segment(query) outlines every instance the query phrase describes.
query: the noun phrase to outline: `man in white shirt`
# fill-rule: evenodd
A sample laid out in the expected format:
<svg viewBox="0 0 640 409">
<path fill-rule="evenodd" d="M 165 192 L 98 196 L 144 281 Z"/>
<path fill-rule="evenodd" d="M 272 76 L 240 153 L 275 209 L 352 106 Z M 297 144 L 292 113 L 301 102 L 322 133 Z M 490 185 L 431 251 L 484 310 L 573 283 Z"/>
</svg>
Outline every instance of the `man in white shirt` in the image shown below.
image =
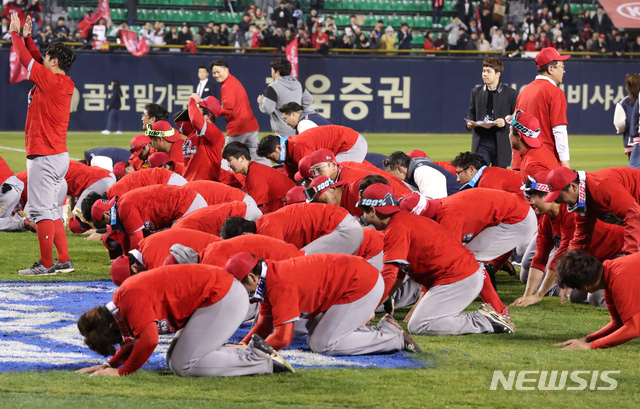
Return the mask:
<svg viewBox="0 0 640 409">
<path fill-rule="evenodd" d="M 145 38 L 149 44 L 153 44 L 153 37 L 152 26 L 151 22 L 146 22 L 143 29 L 140 30 L 138 35 L 139 39 Z"/>
<path fill-rule="evenodd" d="M 215 82 L 209 80 L 209 69 L 203 65 L 198 68 L 198 75 L 199 81 L 196 87 L 196 92 L 202 99 L 206 99 L 209 96 L 213 96 L 217 98 L 217 88 Z"/>
<path fill-rule="evenodd" d="M 384 159 L 383 164 L 385 171 L 397 177 L 401 180 L 413 190 L 418 191 L 428 199 L 439 199 L 453 194 L 459 192 L 460 186 L 455 175 L 433 163 L 427 158 L 415 158 L 413 159 L 403 152 L 397 151 L 392 153 Z"/>
</svg>

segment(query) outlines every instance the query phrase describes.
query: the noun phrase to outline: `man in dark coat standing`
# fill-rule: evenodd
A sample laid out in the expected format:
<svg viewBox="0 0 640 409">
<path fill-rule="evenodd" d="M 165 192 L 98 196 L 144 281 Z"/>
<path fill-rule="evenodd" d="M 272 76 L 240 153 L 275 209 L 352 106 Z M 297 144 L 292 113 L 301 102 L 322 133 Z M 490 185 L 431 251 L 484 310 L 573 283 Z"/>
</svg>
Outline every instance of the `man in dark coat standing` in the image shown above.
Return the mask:
<svg viewBox="0 0 640 409">
<path fill-rule="evenodd" d="M 476 87 L 472 90 L 470 106 L 466 116 L 467 122 L 467 129 L 473 131 L 472 142 L 472 152 L 480 154 L 488 164 L 505 168 L 511 164 L 512 152 L 509 140 L 509 129 L 504 118 L 514 113 L 518 92 L 500 81 L 504 66 L 501 61 L 490 56 L 483 61 L 482 77 L 484 84 Z"/>
</svg>

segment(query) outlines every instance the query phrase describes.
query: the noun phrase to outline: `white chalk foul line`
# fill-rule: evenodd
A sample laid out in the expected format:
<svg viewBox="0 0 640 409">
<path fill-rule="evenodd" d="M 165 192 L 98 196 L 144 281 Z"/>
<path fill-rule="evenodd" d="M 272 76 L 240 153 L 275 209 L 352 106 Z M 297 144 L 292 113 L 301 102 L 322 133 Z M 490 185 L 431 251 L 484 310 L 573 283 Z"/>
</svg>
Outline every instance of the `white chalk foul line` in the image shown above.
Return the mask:
<svg viewBox="0 0 640 409">
<path fill-rule="evenodd" d="M 14 148 L 10 147 L 0 146 L 0 150 L 1 149 L 12 151 L 21 152 L 26 153 L 26 150 L 22 149 Z M 76 158 L 74 158 L 70 157 L 71 161 L 72 160 L 78 161 L 82 159 Z"/>
</svg>

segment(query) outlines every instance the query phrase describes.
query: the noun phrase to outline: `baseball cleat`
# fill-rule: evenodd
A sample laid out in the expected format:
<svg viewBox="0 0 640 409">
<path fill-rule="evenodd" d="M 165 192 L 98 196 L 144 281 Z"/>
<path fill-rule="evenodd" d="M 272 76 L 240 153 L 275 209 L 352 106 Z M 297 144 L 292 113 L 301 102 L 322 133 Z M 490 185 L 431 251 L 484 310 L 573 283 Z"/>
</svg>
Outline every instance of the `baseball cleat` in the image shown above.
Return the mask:
<svg viewBox="0 0 640 409">
<path fill-rule="evenodd" d="M 500 270 L 503 271 L 507 272 L 510 276 L 515 276 L 517 273 L 514 265 L 509 261 L 507 261 L 501 268 Z"/>
<path fill-rule="evenodd" d="M 273 363 L 273 373 L 293 373 L 295 372 L 294 368 L 267 343 L 263 338 L 256 334 L 253 334 L 251 338 L 251 343 L 253 347 L 267 354 L 271 359 Z"/>
<path fill-rule="evenodd" d="M 53 266 L 57 274 L 58 273 L 70 273 L 75 271 L 74 265 L 72 261 L 73 260 L 66 261 L 68 262 L 62 263 L 60 262 L 56 259 Z"/>
<path fill-rule="evenodd" d="M 19 216 L 23 218 L 24 224 L 25 229 L 26 229 L 32 232 L 36 232 L 36 224 L 30 220 L 29 219 L 27 215 L 24 211 L 21 210 L 17 212 Z"/>
<path fill-rule="evenodd" d="M 54 267 L 47 268 L 42 265 L 42 261 L 39 260 L 34 263 L 34 265 L 29 268 L 17 271 L 19 275 L 30 276 L 36 276 L 55 275 L 56 271 Z"/>
<path fill-rule="evenodd" d="M 382 318 L 381 318 L 376 327 L 379 329 L 383 326 L 388 326 L 401 333 L 404 339 L 404 346 L 403 350 L 412 353 L 422 353 L 421 349 L 418 345 L 404 330 L 397 321 L 388 314 L 387 314 Z"/>
<path fill-rule="evenodd" d="M 492 325 L 495 333 L 515 333 L 515 327 L 508 318 L 499 313 L 489 304 L 483 303 L 478 310 L 481 314 L 488 318 Z"/>
</svg>

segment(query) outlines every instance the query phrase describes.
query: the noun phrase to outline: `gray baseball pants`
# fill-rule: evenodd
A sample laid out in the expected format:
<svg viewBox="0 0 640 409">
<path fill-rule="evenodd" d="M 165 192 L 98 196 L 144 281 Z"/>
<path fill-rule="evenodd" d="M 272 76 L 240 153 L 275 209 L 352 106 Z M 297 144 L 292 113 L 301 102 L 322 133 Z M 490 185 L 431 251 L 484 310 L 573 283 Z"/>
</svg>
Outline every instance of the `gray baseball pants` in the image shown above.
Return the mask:
<svg viewBox="0 0 640 409">
<path fill-rule="evenodd" d="M 197 309 L 187 323 L 175 336 L 167 353 L 167 366 L 177 375 L 186 377 L 201 376 L 221 377 L 273 373 L 273 364 L 270 358 L 250 346 L 246 348 L 231 348 L 222 346 L 234 333 L 240 325 L 245 315 L 249 304 L 246 289 L 236 279 L 225 297 L 213 305 Z"/>
<path fill-rule="evenodd" d="M 393 300 L 396 308 L 400 308 L 412 305 L 416 303 L 420 297 L 422 286 L 414 281 L 406 274 L 402 284 L 399 288 L 398 288 L 393 296 Z M 376 311 L 377 312 L 384 312 L 384 306 L 380 305 Z"/>
<path fill-rule="evenodd" d="M 478 297 L 483 284 L 484 267 L 481 267 L 472 275 L 462 280 L 453 283 L 433 286 L 427 292 L 417 306 L 408 323 L 407 329 L 411 334 L 428 335 L 434 336 L 439 335 L 457 335 L 479 333 L 494 333 L 493 327 L 489 319 L 477 311 L 466 313 L 461 312 Z"/>
<path fill-rule="evenodd" d="M 13 211 L 20 200 L 21 194 L 24 188 L 24 183 L 14 176 L 11 176 L 4 181 L 0 183 L 0 185 L 5 184 L 10 185 L 12 189 L 4 193 L 0 193 L 0 231 L 20 231 L 25 230 L 24 223 L 22 217 L 16 214 L 12 216 Z"/>
<path fill-rule="evenodd" d="M 327 253 L 350 254 L 354 255 L 362 243 L 364 236 L 362 227 L 356 218 L 351 215 L 347 215 L 332 232 L 313 241 L 301 249 L 308 255 L 312 254 Z"/>
<path fill-rule="evenodd" d="M 502 223 L 485 229 L 472 239 L 466 246 L 474 255 L 477 261 L 483 262 L 492 260 L 502 255 L 515 248 L 518 254 L 523 254 L 531 239 L 537 230 L 537 219 L 534 211 L 530 208 L 528 213 L 523 221 L 513 224 L 508 224 Z"/>
<path fill-rule="evenodd" d="M 82 202 L 90 193 L 94 192 L 101 195 L 105 194 L 108 189 L 116 182 L 115 177 L 112 172 L 110 177 L 103 178 L 95 182 L 86 188 L 81 194 L 76 202 L 75 208 L 80 209 Z"/>
<path fill-rule="evenodd" d="M 244 197 L 243 201 L 247 206 L 246 212 L 244 218 L 250 221 L 255 221 L 264 214 L 258 208 L 256 201 L 249 195 L 247 193 Z"/>
<path fill-rule="evenodd" d="M 60 219 L 60 215 L 58 211 L 57 199 L 61 191 L 63 181 L 69 166 L 69 156 L 68 151 L 57 155 L 39 156 L 32 159 L 27 159 L 28 191 L 29 213 L 36 223 L 43 220 L 50 220 L 54 221 Z"/>
<path fill-rule="evenodd" d="M 319 319 L 315 320 L 313 327 L 309 331 L 307 342 L 312 351 L 332 356 L 357 355 L 382 353 L 400 350 L 404 349 L 404 338 L 399 331 L 384 331 L 374 326 L 362 326 L 369 318 L 377 306 L 384 291 L 384 283 L 382 278 L 379 274 L 377 282 L 370 292 L 358 300 L 347 304 L 332 305 Z"/>
<path fill-rule="evenodd" d="M 348 151 L 336 154 L 336 161 L 339 162 L 349 161 L 358 162 L 362 163 L 365 159 L 368 149 L 368 144 L 366 140 L 363 136 L 359 134 L 357 141 L 355 143 Z"/>
<path fill-rule="evenodd" d="M 181 186 L 185 185 L 188 181 L 183 177 L 177 173 L 173 173 L 167 182 L 167 185 Z"/>
<path fill-rule="evenodd" d="M 251 160 L 260 163 L 270 166 L 272 165 L 269 159 L 262 157 L 258 156 L 257 153 L 258 141 L 259 143 L 258 131 L 253 131 L 255 132 L 251 132 L 235 135 L 227 135 L 225 142 L 225 146 L 231 142 L 240 142 L 246 145 L 249 149 L 251 157 Z"/>
</svg>

